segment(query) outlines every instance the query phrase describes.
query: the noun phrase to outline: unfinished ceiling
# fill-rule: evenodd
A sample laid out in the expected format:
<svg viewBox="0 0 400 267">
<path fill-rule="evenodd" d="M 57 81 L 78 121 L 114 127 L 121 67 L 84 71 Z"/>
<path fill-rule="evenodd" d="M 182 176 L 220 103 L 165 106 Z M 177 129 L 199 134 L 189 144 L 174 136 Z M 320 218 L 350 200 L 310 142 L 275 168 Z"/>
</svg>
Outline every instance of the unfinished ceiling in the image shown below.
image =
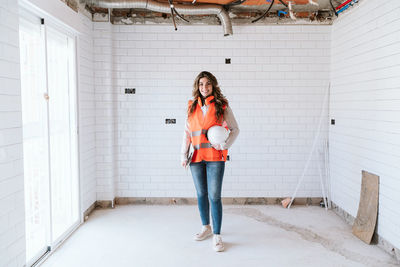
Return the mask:
<svg viewBox="0 0 400 267">
<path fill-rule="evenodd" d="M 173 24 L 176 30 L 177 25 L 194 24 L 222 24 L 225 35 L 232 35 L 232 24 L 331 24 L 333 19 L 337 13 L 358 2 L 358 0 L 80 0 L 81 5 L 92 14 L 92 21 L 109 21 L 114 24 L 134 24 L 157 23 L 169 23 Z"/>
</svg>

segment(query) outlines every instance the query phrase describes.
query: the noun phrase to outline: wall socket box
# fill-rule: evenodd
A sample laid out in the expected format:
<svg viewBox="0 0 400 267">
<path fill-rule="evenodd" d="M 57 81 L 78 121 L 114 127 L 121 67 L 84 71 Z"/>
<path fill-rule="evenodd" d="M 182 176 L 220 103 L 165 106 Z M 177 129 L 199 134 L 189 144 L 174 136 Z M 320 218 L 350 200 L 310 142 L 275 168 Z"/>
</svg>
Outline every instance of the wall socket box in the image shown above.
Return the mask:
<svg viewBox="0 0 400 267">
<path fill-rule="evenodd" d="M 136 89 L 134 88 L 125 88 L 125 94 L 135 94 L 136 93 Z"/>
<path fill-rule="evenodd" d="M 165 119 L 165 123 L 168 124 L 176 124 L 176 119 Z"/>
</svg>

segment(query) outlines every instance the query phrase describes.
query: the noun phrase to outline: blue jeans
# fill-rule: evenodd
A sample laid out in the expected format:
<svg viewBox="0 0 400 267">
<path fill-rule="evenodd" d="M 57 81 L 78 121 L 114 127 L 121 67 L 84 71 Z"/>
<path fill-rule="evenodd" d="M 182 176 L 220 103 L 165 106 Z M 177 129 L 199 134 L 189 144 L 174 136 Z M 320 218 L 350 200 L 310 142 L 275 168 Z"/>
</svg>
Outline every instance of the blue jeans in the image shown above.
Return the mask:
<svg viewBox="0 0 400 267">
<path fill-rule="evenodd" d="M 196 163 L 191 163 L 190 167 L 195 186 L 197 192 L 198 206 L 202 223 L 204 225 L 210 225 L 209 204 L 211 201 L 211 212 L 213 227 L 213 234 L 220 234 L 222 219 L 222 207 L 221 196 L 222 184 L 225 166 L 225 161 L 203 161 Z"/>
</svg>

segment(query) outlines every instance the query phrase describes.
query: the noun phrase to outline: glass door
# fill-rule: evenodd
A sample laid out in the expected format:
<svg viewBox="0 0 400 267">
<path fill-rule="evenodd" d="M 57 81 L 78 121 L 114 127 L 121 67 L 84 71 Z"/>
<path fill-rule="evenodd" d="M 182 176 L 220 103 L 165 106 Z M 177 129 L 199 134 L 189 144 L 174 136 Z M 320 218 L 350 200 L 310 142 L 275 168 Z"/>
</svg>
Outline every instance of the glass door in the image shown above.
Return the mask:
<svg viewBox="0 0 400 267">
<path fill-rule="evenodd" d="M 26 237 L 26 255 L 27 259 L 36 259 L 45 253 L 49 244 L 50 237 L 48 230 L 50 225 L 49 216 L 49 171 L 48 148 L 47 110 L 46 97 L 46 66 L 44 40 L 44 29 L 40 23 L 40 19 L 36 17 L 27 16 L 20 20 L 20 54 L 21 76 L 21 97 L 23 129 L 24 177 L 25 197 Z"/>
<path fill-rule="evenodd" d="M 21 86 L 24 161 L 26 224 L 26 250 L 27 266 L 31 265 L 47 252 L 58 246 L 61 241 L 80 224 L 79 210 L 78 156 L 77 141 L 77 132 L 76 59 L 75 37 L 57 26 L 44 25 L 43 20 L 21 11 L 20 28 Z"/>
<path fill-rule="evenodd" d="M 73 38 L 48 26 L 47 29 L 47 58 L 48 66 L 49 122 L 51 185 L 52 241 L 62 238 L 63 234 L 70 228 L 79 222 L 79 215 L 78 210 L 79 204 L 78 200 L 77 157 L 76 119 L 75 70 L 75 43 Z"/>
</svg>

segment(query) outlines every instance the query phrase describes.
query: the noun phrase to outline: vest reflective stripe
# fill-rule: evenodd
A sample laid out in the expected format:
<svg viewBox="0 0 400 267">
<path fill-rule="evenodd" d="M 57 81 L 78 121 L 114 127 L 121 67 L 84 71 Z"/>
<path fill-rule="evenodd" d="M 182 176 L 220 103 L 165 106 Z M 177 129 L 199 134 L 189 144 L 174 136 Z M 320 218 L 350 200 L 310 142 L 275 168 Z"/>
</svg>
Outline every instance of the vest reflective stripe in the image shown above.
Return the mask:
<svg viewBox="0 0 400 267">
<path fill-rule="evenodd" d="M 191 132 L 191 137 L 200 136 L 202 131 L 193 131 L 195 132 Z"/>
<path fill-rule="evenodd" d="M 209 96 L 204 102 L 205 105 L 209 105 L 205 116 L 201 108 L 203 104 L 199 96 L 196 107 L 194 108 L 194 112 L 188 117 L 188 121 L 189 129 L 191 137 L 191 142 L 194 148 L 194 154 L 193 152 L 192 162 L 211 161 L 226 161 L 227 154 L 227 150 L 217 150 L 213 148 L 206 136 L 209 128 L 216 125 L 222 126 L 222 121 L 218 121 L 215 115 L 216 111 L 214 96 Z M 191 108 L 193 101 L 189 101 L 188 106 L 188 110 Z"/>
<path fill-rule="evenodd" d="M 211 143 L 202 143 L 199 145 L 195 145 L 193 146 L 195 150 L 197 150 L 201 148 L 212 148 L 212 147 Z"/>
<path fill-rule="evenodd" d="M 207 132 L 208 130 L 203 129 L 200 131 L 201 130 L 192 132 L 191 131 L 191 135 L 192 137 L 199 136 L 202 134 L 207 134 Z"/>
</svg>

